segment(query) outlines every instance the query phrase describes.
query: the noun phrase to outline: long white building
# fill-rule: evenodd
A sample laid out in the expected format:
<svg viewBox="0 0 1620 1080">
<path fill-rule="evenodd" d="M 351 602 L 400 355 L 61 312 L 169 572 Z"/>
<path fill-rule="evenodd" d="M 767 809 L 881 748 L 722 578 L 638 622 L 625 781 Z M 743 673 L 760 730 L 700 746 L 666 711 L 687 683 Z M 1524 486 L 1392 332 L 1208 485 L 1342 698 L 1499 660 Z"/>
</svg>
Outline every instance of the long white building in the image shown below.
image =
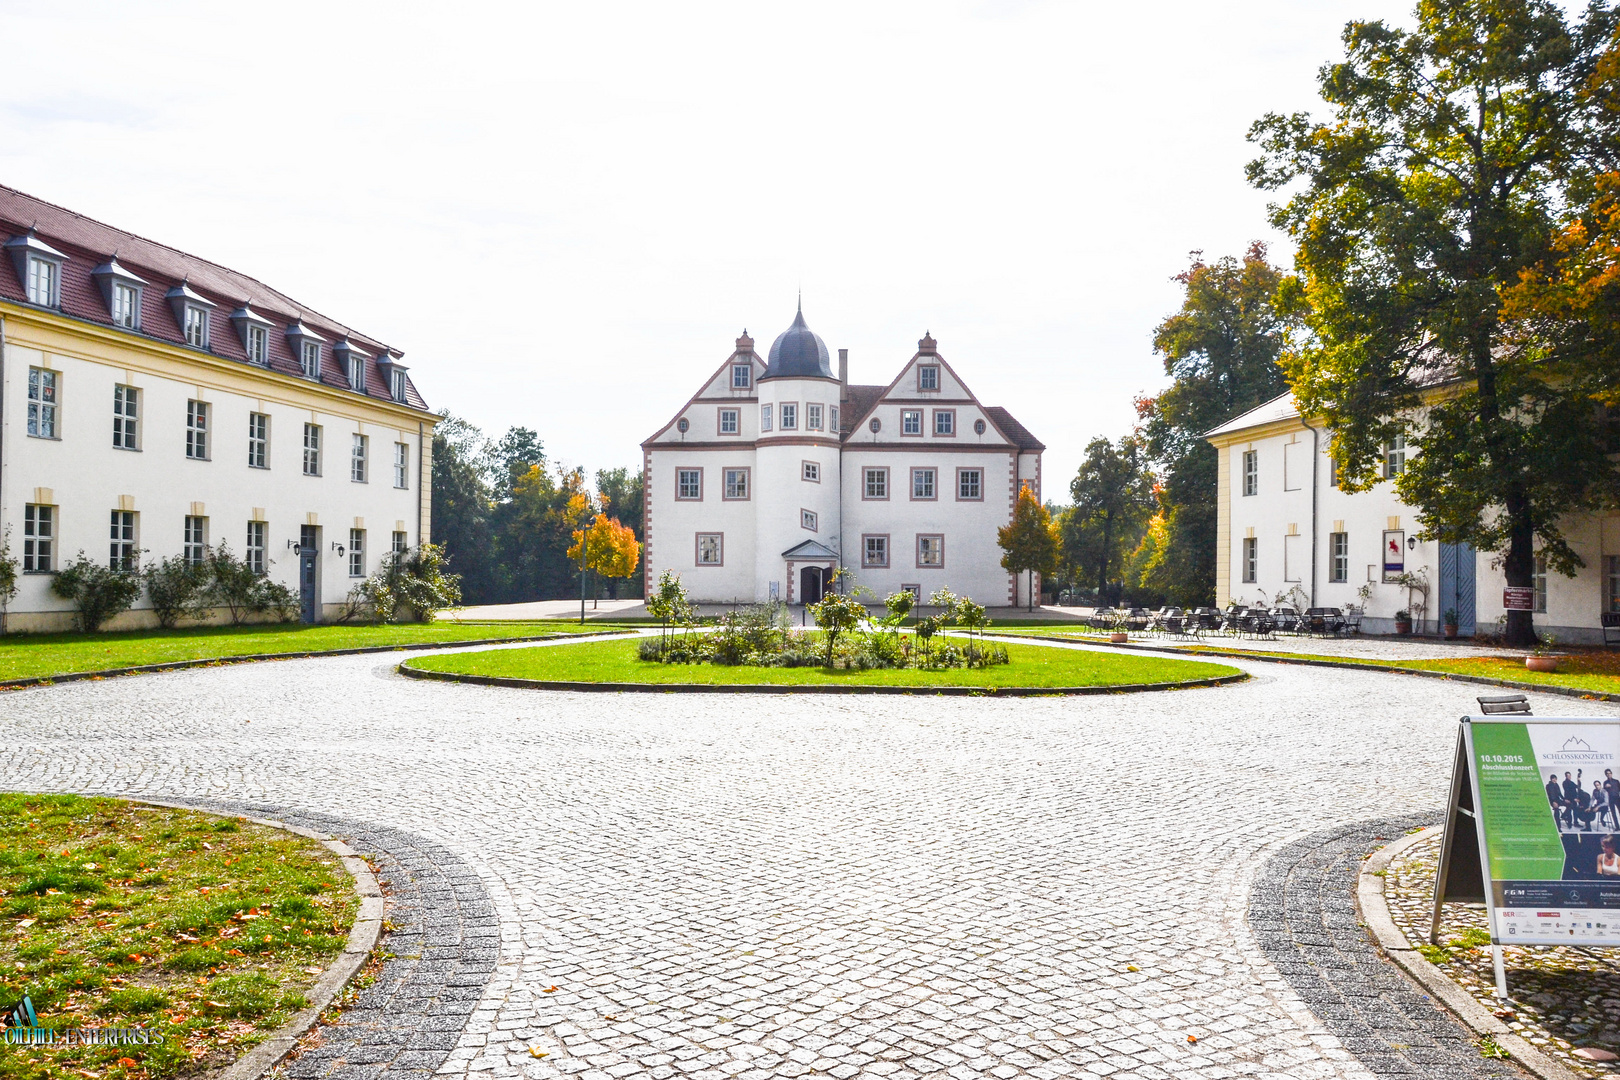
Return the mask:
<svg viewBox="0 0 1620 1080">
<path fill-rule="evenodd" d="M 1367 591 L 1365 630 L 1393 633 L 1396 613 L 1404 608 L 1420 621 L 1418 632 L 1436 633 L 1448 610 L 1456 612 L 1461 635 L 1490 631 L 1504 611 L 1505 578 L 1493 553 L 1418 539 L 1417 513 L 1399 499 L 1392 481 L 1406 466 L 1408 450 L 1403 441 L 1384 448 L 1383 481 L 1368 491 L 1350 493 L 1338 489 L 1326 430 L 1302 417 L 1291 396 L 1285 394 L 1207 433 L 1218 454 L 1217 603 L 1287 602 L 1287 596 L 1303 597 L 1313 607 L 1360 606 L 1362 589 Z M 1620 514 L 1572 517 L 1564 526 L 1571 545 L 1587 565 L 1574 579 L 1548 572 L 1538 558 L 1532 600 L 1536 629 L 1567 643 L 1602 643 L 1602 614 L 1620 611 Z M 1397 581 L 1406 574 L 1427 582 L 1428 594 Z"/>
<path fill-rule="evenodd" d="M 924 598 L 943 587 L 989 606 L 1010 606 L 1027 601 L 1028 577 L 1003 570 L 995 532 L 1009 521 L 1020 485 L 1040 496 L 1042 445 L 1004 409 L 984 406 L 926 336 L 888 385 L 850 385 L 847 350 L 840 350 L 836 375 L 826 345 L 806 324 L 801 311 L 762 359 L 745 330 L 732 352 L 670 420 L 643 443 L 646 494 L 645 571 L 650 589 L 663 569 L 676 570 L 694 599 L 714 602 L 819 601 L 835 568 L 846 567 L 879 596 L 909 588 Z"/>
<path fill-rule="evenodd" d="M 72 626 L 72 604 L 51 593 L 51 576 L 80 553 L 127 569 L 174 554 L 200 559 L 205 547 L 222 543 L 299 594 L 307 621 L 328 617 L 385 552 L 417 546 L 429 538 L 432 415 L 407 373 L 400 351 L 313 311 L 255 279 L 7 188 L 0 188 L 0 231 L 6 256 L 0 269 L 0 520 L 22 571 L 18 594 L 9 606 L 9 630 L 58 630 Z M 144 599 L 107 628 L 139 627 L 155 621 Z"/>
</svg>

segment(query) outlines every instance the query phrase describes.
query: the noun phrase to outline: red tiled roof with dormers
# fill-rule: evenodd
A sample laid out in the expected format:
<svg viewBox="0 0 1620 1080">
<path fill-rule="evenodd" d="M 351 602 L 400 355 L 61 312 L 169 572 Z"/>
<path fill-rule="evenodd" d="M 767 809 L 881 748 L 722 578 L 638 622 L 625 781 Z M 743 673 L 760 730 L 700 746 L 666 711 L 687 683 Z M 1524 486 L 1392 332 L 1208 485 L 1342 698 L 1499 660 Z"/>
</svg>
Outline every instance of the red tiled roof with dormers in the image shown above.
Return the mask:
<svg viewBox="0 0 1620 1080">
<path fill-rule="evenodd" d="M 0 243 L 33 230 L 38 237 L 67 257 L 59 290 L 63 315 L 112 328 L 111 314 L 91 271 L 115 256 L 119 266 L 143 279 L 140 330 L 117 330 L 190 349 L 165 294 L 182 283 L 216 305 L 210 315 L 209 354 L 250 364 L 231 314 L 249 303 L 254 314 L 272 323 L 269 342 L 269 369 L 302 378 L 301 367 L 284 335 L 288 327 L 301 318 L 305 327 L 322 337 L 322 384 L 354 393 L 336 361 L 331 347 L 346 338 L 372 359 L 367 363 L 365 395 L 382 400 L 392 400 L 380 361 L 403 354 L 318 313 L 249 276 L 86 217 L 15 190 L 0 185 Z M 0 298 L 30 307 L 12 259 L 0 256 Z M 428 407 L 407 374 L 406 405 L 424 410 Z"/>
</svg>

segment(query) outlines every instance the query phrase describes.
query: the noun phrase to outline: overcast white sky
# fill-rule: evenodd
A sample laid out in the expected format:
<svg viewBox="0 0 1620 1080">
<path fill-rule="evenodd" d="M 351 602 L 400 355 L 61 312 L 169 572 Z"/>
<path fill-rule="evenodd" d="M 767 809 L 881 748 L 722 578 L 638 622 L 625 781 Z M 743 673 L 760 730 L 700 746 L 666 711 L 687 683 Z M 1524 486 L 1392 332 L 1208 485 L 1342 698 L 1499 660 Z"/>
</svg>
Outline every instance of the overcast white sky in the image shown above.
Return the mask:
<svg viewBox="0 0 1620 1080">
<path fill-rule="evenodd" d="M 1048 445 L 1047 476 L 1069 478 L 1089 437 L 1129 430 L 1132 394 L 1164 384 L 1151 330 L 1178 302 L 1172 278 L 1194 248 L 1223 255 L 1265 238 L 1264 196 L 1245 187 L 1246 127 L 1264 111 L 1315 108 L 1314 77 L 1348 18 L 1408 19 L 1409 3 L 1374 0 L 1113 3 L 974 2 L 769 4 L 349 4 L 1 4 L 8 70 L 0 85 L 0 182 L 257 276 L 310 306 L 402 349 L 424 396 L 496 434 L 516 423 L 539 430 L 553 459 L 594 468 L 639 463 L 638 444 L 677 409 L 747 328 L 764 348 L 791 320 L 801 285 L 807 320 L 832 349 L 849 347 L 854 382 L 888 382 L 926 329 L 983 401 L 1006 406 Z"/>
</svg>

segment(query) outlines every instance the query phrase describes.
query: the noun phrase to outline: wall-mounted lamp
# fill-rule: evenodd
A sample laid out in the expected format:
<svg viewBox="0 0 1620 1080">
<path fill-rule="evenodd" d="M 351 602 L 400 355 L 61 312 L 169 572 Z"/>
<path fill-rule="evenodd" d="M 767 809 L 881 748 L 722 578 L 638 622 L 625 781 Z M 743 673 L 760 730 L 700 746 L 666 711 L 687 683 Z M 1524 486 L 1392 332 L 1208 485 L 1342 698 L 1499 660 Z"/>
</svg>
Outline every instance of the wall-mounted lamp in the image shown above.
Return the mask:
<svg viewBox="0 0 1620 1080">
<path fill-rule="evenodd" d="M 1409 550 L 1415 550 L 1418 541 L 1415 536 L 1412 536 L 1407 538 L 1407 546 Z"/>
<path fill-rule="evenodd" d="M 345 550 L 342 545 L 334 541 L 332 544 L 332 548 L 337 553 L 340 558 L 344 555 Z"/>
<path fill-rule="evenodd" d="M 291 550 L 295 550 L 299 548 L 299 542 L 290 538 L 287 542 L 287 548 Z"/>
</svg>

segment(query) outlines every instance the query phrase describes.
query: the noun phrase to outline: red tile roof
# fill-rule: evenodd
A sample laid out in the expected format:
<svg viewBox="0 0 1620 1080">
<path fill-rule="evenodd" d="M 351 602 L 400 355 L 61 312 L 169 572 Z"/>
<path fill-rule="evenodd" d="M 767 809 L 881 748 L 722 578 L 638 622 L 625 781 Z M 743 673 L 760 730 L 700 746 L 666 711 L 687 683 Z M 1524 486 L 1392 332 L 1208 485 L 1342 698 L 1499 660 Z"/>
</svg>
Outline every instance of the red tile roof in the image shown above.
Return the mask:
<svg viewBox="0 0 1620 1080">
<path fill-rule="evenodd" d="M 1003 407 L 985 407 L 985 411 L 997 428 L 1022 451 L 1044 451 L 1045 446 Z"/>
<path fill-rule="evenodd" d="M 165 294 L 183 282 L 217 306 L 210 315 L 210 354 L 248 363 L 245 347 L 229 315 L 249 301 L 254 312 L 274 324 L 269 336 L 269 368 L 301 378 L 301 368 L 285 337 L 287 327 L 301 317 L 305 327 L 326 339 L 322 349 L 322 384 L 349 390 L 348 380 L 333 358 L 332 346 L 345 337 L 373 358 L 367 365 L 365 395 L 376 399 L 392 400 L 378 358 L 402 353 L 311 310 L 247 275 L 96 221 L 15 190 L 0 185 L 0 243 L 33 228 L 40 239 L 69 257 L 61 279 L 61 311 L 68 316 L 111 327 L 111 315 L 91 271 L 116 254 L 119 265 L 148 282 L 142 292 L 140 331 L 121 331 L 189 348 Z M 11 258 L 0 256 L 0 298 L 26 305 L 26 293 Z M 406 404 L 424 411 L 428 406 L 407 375 Z"/>
</svg>

